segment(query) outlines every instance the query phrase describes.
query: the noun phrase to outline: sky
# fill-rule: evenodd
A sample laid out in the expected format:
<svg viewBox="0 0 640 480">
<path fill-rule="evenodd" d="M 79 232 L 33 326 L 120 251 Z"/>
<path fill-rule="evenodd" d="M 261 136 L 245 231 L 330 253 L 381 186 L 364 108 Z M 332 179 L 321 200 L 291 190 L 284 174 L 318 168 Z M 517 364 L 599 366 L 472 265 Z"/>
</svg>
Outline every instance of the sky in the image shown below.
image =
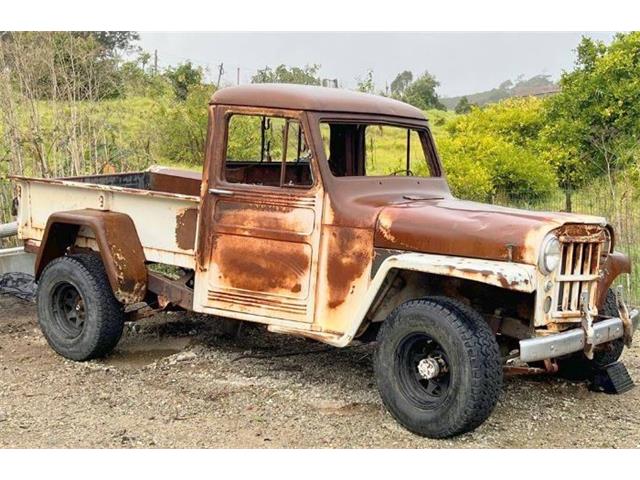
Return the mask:
<svg viewBox="0 0 640 480">
<path fill-rule="evenodd" d="M 231 32 L 140 32 L 140 46 L 151 54 L 157 49 L 160 68 L 181 63 L 189 60 L 205 68 L 208 80 L 217 81 L 218 65 L 223 64 L 222 84 L 235 84 L 240 68 L 240 83 L 248 83 L 257 69 L 282 64 L 293 66 L 321 64 L 320 74 L 322 78 L 338 78 L 342 86 L 352 89 L 371 69 L 377 88 L 384 89 L 402 70 L 410 70 L 416 75 L 428 70 L 441 83 L 437 93 L 443 97 L 463 95 L 491 89 L 506 80 L 514 80 L 522 75 L 526 78 L 539 74 L 546 74 L 557 80 L 563 70 L 571 70 L 575 60 L 575 48 L 583 35 L 609 42 L 613 36 L 613 32 Z"/>
</svg>

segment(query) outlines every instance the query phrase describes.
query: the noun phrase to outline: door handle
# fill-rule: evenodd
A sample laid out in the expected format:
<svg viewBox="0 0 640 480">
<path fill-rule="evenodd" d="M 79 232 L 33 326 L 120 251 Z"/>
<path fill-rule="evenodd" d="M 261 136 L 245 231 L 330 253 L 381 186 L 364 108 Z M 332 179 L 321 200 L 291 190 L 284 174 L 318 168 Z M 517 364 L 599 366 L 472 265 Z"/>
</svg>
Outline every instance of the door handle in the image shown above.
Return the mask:
<svg viewBox="0 0 640 480">
<path fill-rule="evenodd" d="M 231 196 L 235 195 L 233 191 L 215 188 L 211 188 L 207 190 L 209 194 L 220 196 Z"/>
</svg>

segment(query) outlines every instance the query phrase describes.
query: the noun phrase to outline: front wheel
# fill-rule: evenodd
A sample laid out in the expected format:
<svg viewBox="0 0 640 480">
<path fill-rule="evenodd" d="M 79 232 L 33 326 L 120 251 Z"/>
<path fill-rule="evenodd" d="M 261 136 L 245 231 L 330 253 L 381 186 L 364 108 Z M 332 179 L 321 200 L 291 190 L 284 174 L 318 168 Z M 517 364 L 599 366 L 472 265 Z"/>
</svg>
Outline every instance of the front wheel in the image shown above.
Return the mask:
<svg viewBox="0 0 640 480">
<path fill-rule="evenodd" d="M 100 256 L 89 254 L 82 254 L 57 258 L 47 265 L 38 281 L 37 297 L 38 319 L 42 331 L 50 346 L 59 354 L 69 359 L 81 361 L 104 356 L 113 349 L 121 337 L 124 325 L 124 312 L 123 307 L 114 296 L 110 286 Z"/>
<path fill-rule="evenodd" d="M 498 346 L 495 337 L 482 317 L 468 306 L 452 299 L 440 297 L 431 297 L 407 302 L 399 306 L 383 324 L 378 336 L 378 346 L 375 357 L 375 370 L 378 388 L 384 404 L 395 419 L 407 429 L 417 434 L 432 438 L 446 438 L 473 430 L 486 420 L 496 405 L 502 386 L 502 370 Z"/>
</svg>

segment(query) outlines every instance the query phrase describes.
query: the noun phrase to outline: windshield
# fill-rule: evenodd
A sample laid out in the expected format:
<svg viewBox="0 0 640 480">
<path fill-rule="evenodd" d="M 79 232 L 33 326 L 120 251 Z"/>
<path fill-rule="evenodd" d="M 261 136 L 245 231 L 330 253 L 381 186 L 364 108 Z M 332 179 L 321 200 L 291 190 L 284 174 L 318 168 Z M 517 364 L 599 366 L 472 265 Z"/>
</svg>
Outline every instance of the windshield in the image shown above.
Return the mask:
<svg viewBox="0 0 640 480">
<path fill-rule="evenodd" d="M 320 128 L 325 152 L 332 174 L 337 177 L 354 176 L 418 176 L 425 177 L 434 176 L 430 166 L 434 162 L 429 162 L 428 135 L 426 130 L 399 126 L 368 123 L 320 122 Z"/>
</svg>

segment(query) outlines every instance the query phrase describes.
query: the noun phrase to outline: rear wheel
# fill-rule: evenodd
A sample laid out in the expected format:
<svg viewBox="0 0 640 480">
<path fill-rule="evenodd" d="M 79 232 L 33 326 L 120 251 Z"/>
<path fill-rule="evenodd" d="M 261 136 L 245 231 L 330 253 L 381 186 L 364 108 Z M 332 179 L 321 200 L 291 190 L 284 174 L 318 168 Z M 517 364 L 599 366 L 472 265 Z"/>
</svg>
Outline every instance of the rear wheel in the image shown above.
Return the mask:
<svg viewBox="0 0 640 480">
<path fill-rule="evenodd" d="M 594 358 L 591 360 L 586 357 L 583 352 L 578 352 L 558 361 L 559 373 L 562 377 L 572 380 L 584 380 L 592 377 L 595 371 L 617 361 L 620 357 L 624 348 L 624 342 L 622 337 L 607 343 L 597 346 L 594 352 Z M 616 297 L 612 289 L 608 289 L 602 311 L 605 316 L 615 317 L 619 315 Z"/>
<path fill-rule="evenodd" d="M 433 438 L 445 438 L 473 430 L 487 419 L 496 405 L 502 384 L 502 371 L 497 343 L 495 337 L 482 317 L 464 304 L 447 298 L 432 297 L 408 302 L 399 306 L 382 325 L 378 337 L 378 346 L 375 357 L 375 371 L 379 390 L 384 404 L 397 421 L 414 433 Z"/>
<path fill-rule="evenodd" d="M 124 308 L 114 297 L 101 260 L 97 255 L 82 254 L 57 258 L 47 265 L 38 281 L 37 300 L 39 325 L 50 346 L 59 354 L 72 360 L 81 361 L 104 356 L 113 349 L 121 337 L 124 325 Z"/>
</svg>

